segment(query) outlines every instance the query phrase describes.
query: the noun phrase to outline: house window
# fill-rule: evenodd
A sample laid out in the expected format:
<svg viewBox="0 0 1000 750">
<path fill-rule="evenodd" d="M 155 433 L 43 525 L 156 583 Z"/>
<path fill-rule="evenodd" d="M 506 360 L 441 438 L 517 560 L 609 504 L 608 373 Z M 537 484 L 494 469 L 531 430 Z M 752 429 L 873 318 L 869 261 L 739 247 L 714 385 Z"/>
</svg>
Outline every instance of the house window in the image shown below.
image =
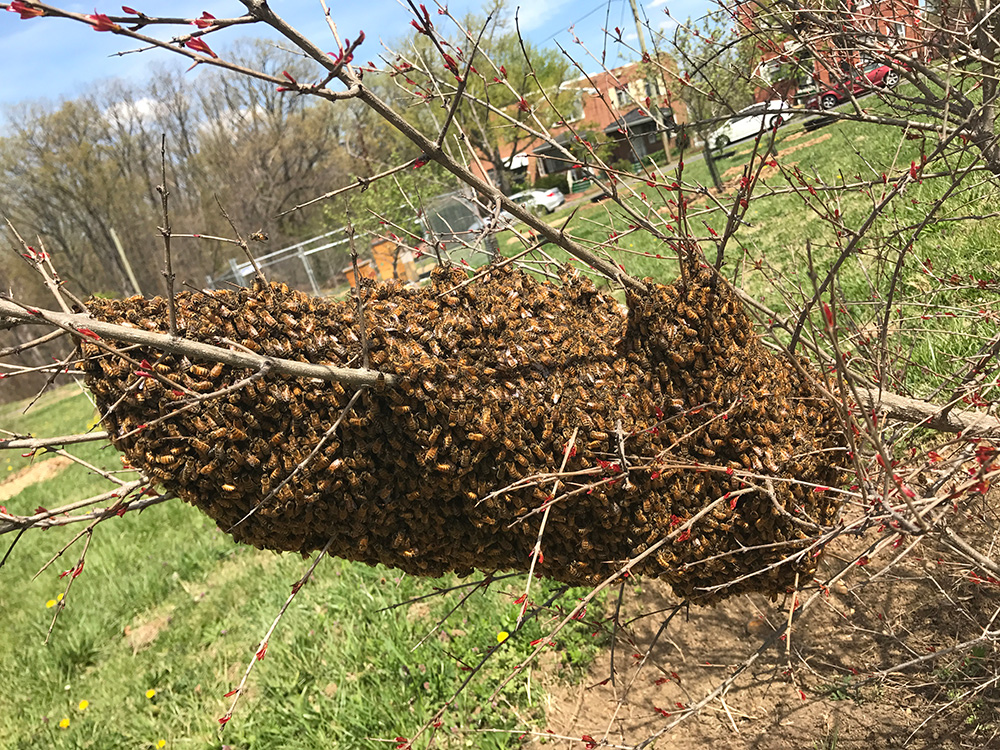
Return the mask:
<svg viewBox="0 0 1000 750">
<path fill-rule="evenodd" d="M 759 75 L 762 80 L 769 84 L 773 83 L 781 79 L 780 72 L 781 74 L 782 62 L 778 57 L 768 61 L 762 62 L 759 67 Z"/>
<path fill-rule="evenodd" d="M 584 115 L 584 92 L 579 90 L 573 97 L 571 101 L 567 104 L 566 111 L 566 121 L 570 123 L 582 120 Z"/>
<path fill-rule="evenodd" d="M 660 96 L 660 87 L 659 82 L 655 79 L 648 78 L 644 80 L 645 96 L 651 98 Z"/>
<path fill-rule="evenodd" d="M 626 87 L 615 87 L 609 91 L 614 102 L 618 108 L 626 108 L 629 104 L 629 98 Z"/>
</svg>

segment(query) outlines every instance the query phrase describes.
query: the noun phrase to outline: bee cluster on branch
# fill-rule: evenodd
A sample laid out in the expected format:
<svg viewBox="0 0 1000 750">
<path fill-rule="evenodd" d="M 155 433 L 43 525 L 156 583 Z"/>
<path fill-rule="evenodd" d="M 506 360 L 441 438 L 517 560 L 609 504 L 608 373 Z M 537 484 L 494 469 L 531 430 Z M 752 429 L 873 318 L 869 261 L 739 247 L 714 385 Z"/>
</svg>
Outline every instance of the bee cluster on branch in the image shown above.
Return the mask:
<svg viewBox="0 0 1000 750">
<path fill-rule="evenodd" d="M 310 297 L 281 285 L 256 282 L 250 289 L 178 294 L 175 303 L 180 335 L 208 343 L 231 342 L 261 354 L 340 366 L 360 366 L 365 345 L 372 367 L 400 377 L 399 387 L 367 388 L 345 413 L 353 394 L 342 385 L 267 373 L 219 396 L 193 402 L 189 393 L 212 394 L 250 377 L 253 372 L 139 348 L 129 352 L 132 363 L 84 342 L 84 369 L 112 440 L 131 464 L 209 515 L 236 540 L 267 549 L 306 553 L 330 543 L 329 554 L 424 575 L 529 569 L 543 511 L 549 512 L 535 572 L 570 584 L 595 584 L 712 505 L 711 510 L 634 566 L 632 572 L 666 579 L 678 595 L 703 604 L 745 591 L 782 592 L 815 567 L 817 536 L 839 513 L 839 492 L 814 490 L 841 484 L 848 461 L 838 414 L 796 367 L 763 348 L 731 287 L 711 270 L 694 262 L 685 277 L 666 287 L 649 281 L 648 294 L 630 294 L 627 314 L 588 280 L 565 272 L 559 286 L 498 265 L 471 282 L 459 267 L 438 268 L 428 289 L 410 289 L 393 282 L 362 286 L 364 338 L 354 302 Z M 168 307 L 163 298 L 89 301 L 92 314 L 103 321 L 166 332 Z"/>
</svg>

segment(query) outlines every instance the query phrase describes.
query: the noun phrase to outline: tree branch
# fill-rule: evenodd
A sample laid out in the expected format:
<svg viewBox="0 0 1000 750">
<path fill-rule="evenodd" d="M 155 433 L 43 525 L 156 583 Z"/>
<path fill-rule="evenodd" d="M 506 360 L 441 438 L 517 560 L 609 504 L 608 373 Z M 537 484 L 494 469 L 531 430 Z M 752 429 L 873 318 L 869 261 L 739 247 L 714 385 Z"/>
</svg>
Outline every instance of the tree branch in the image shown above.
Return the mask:
<svg viewBox="0 0 1000 750">
<path fill-rule="evenodd" d="M 356 387 L 365 385 L 375 386 L 381 382 L 390 387 L 396 384 L 397 376 L 366 369 L 353 369 L 267 357 L 246 352 L 239 352 L 212 345 L 172 336 L 103 322 L 83 314 L 68 314 L 33 308 L 26 309 L 0 297 L 0 315 L 31 323 L 48 323 L 77 330 L 86 329 L 102 338 L 156 348 L 156 349 L 205 361 L 218 362 L 238 368 L 258 369 L 267 361 L 273 371 L 294 377 L 315 378 L 326 381 L 334 381 Z"/>
</svg>

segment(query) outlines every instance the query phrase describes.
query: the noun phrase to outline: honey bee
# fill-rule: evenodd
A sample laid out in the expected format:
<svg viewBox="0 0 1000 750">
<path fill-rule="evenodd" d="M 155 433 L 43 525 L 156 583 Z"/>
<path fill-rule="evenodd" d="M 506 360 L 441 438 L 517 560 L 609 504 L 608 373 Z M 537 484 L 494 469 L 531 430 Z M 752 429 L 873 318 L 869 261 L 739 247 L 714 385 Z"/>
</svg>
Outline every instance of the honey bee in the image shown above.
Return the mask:
<svg viewBox="0 0 1000 750">
<path fill-rule="evenodd" d="M 435 459 L 438 451 L 438 447 L 432 445 L 424 454 L 421 459 L 421 464 L 425 465 L 429 463 Z"/>
<path fill-rule="evenodd" d="M 191 438 L 190 443 L 195 449 L 199 454 L 203 455 L 207 454 L 210 450 L 210 446 L 206 443 L 196 438 Z"/>
<path fill-rule="evenodd" d="M 548 441 L 552 436 L 554 425 L 553 421 L 545 421 L 541 439 L 544 441 Z"/>
</svg>

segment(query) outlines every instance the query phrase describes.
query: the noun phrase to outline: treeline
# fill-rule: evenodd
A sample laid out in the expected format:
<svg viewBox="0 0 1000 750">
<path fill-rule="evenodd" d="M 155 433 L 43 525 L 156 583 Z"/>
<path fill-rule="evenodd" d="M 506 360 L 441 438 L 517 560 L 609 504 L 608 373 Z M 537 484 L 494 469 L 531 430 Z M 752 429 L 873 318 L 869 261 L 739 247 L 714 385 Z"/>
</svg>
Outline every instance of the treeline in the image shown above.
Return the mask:
<svg viewBox="0 0 1000 750">
<path fill-rule="evenodd" d="M 119 237 L 142 293 L 149 295 L 162 291 L 160 227 L 163 223 L 161 200 L 161 145 L 164 136 L 171 225 L 174 232 L 234 236 L 220 204 L 245 236 L 260 229 L 270 237 L 270 248 L 321 230 L 329 221 L 322 205 L 277 219 L 282 212 L 381 166 L 352 154 L 351 107 L 326 106 L 276 91 L 275 86 L 213 70 L 185 74 L 182 68 L 165 68 L 146 83 L 107 82 L 90 92 L 59 104 L 27 103 L 6 111 L 6 135 L 0 139 L 0 211 L 32 245 L 40 237 L 61 273 L 85 294 L 127 295 L 135 292 L 112 237 Z M 240 249 L 223 243 L 190 239 L 173 242 L 178 276 L 198 285 Z M 305 70 L 301 60 L 261 42 L 243 42 L 230 52 L 230 58 L 307 79 L 314 71 Z M 33 288 L 30 269 L 13 264 L 8 250 L 1 266 L 11 285 L 20 291 Z"/>
<path fill-rule="evenodd" d="M 163 293 L 162 246 L 161 159 L 165 159 L 172 232 L 234 237 L 221 205 L 244 237 L 260 231 L 269 238 L 266 245 L 254 244 L 257 255 L 341 225 L 349 215 L 362 224 L 375 195 L 367 195 L 349 212 L 347 198 L 279 216 L 292 207 L 413 156 L 385 125 L 378 125 L 350 101 L 334 105 L 280 92 L 272 85 L 215 70 L 191 71 L 175 66 L 160 69 L 146 82 L 105 81 L 76 98 L 55 103 L 40 101 L 13 106 L 4 111 L 5 129 L 0 141 L 0 218 L 8 220 L 29 245 L 47 250 L 58 273 L 76 295 L 151 296 Z M 227 268 L 229 258 L 242 256 L 238 246 L 218 241 L 179 237 L 171 242 L 176 279 L 202 288 L 206 277 Z M 22 249 L 5 222 L 0 229 L 0 285 L 18 301 L 55 306 L 37 273 L 18 257 Z M 298 58 L 261 41 L 238 42 L 226 55 L 235 62 L 307 79 L 318 75 Z M 0 400 L 24 397 L 41 385 L 37 378 L 11 378 L 0 389 Z M 29 339 L 35 334 L 30 326 L 0 333 L 0 349 Z M 55 349 L 44 347 L 24 354 L 23 364 L 34 367 L 51 361 Z M 134 274 L 136 290 L 114 242 L 117 236 Z M 419 176 L 433 180 L 433 169 Z"/>
</svg>

